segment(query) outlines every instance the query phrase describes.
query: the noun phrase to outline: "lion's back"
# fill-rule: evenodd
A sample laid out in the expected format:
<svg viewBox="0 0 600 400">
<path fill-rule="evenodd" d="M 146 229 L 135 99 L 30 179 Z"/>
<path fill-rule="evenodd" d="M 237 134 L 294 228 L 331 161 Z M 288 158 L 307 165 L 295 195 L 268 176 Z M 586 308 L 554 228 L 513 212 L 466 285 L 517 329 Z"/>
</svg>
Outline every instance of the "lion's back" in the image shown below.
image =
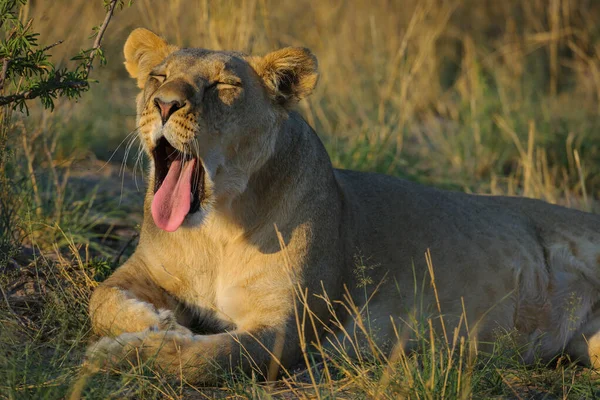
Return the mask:
<svg viewBox="0 0 600 400">
<path fill-rule="evenodd" d="M 573 242 L 590 241 L 600 243 L 600 216 L 546 203 L 542 201 L 518 197 L 474 195 L 460 192 L 441 190 L 387 175 L 343 170 L 336 170 L 335 174 L 343 194 L 349 236 L 351 241 L 375 254 L 385 254 L 383 262 L 406 263 L 421 259 L 428 249 L 442 262 L 468 272 L 475 264 L 505 262 L 510 255 L 521 254 L 532 259 L 543 258 L 544 248 L 564 239 L 566 235 L 571 235 Z"/>
<path fill-rule="evenodd" d="M 600 215 L 590 213 L 548 203 L 541 200 L 522 197 L 479 195 L 454 191 L 442 190 L 388 175 L 337 169 L 335 174 L 345 196 L 356 212 L 380 223 L 387 220 L 399 226 L 417 222 L 422 227 L 437 227 L 442 233 L 450 228 L 449 223 L 462 229 L 481 228 L 487 225 L 489 230 L 499 230 L 505 227 L 523 224 L 530 224 L 541 230 L 549 230 L 553 227 L 576 230 L 588 230 L 600 234 Z"/>
</svg>

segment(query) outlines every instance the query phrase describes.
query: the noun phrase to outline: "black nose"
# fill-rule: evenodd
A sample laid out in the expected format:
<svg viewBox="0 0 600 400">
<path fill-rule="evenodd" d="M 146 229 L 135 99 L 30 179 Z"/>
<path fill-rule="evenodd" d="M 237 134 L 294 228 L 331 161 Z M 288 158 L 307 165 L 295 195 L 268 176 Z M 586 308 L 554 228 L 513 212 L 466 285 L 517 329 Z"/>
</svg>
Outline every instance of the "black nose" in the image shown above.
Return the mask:
<svg viewBox="0 0 600 400">
<path fill-rule="evenodd" d="M 186 104 L 180 101 L 174 100 L 169 102 L 165 102 L 157 96 L 154 100 L 154 104 L 156 105 L 160 112 L 163 125 L 167 122 L 171 115 L 181 108 Z"/>
</svg>

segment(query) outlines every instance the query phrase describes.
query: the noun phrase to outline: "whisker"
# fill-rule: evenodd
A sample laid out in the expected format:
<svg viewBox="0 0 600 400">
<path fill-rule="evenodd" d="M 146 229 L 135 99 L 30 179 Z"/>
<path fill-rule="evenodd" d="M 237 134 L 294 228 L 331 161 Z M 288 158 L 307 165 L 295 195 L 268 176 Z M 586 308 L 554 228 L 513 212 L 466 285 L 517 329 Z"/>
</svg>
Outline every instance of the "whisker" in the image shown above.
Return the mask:
<svg viewBox="0 0 600 400">
<path fill-rule="evenodd" d="M 125 148 L 125 151 L 123 159 L 121 163 L 120 174 L 123 174 L 124 170 L 126 169 L 127 161 L 131 148 L 137 139 L 139 139 L 138 135 L 131 137 L 127 145 Z"/>
<path fill-rule="evenodd" d="M 130 139 L 130 136 L 136 134 L 139 128 L 135 128 L 135 129 L 129 132 L 122 140 L 112 153 L 107 161 L 99 168 L 97 172 L 101 171 L 103 168 L 107 166 L 114 157 L 116 153 L 126 140 Z"/>
<path fill-rule="evenodd" d="M 141 127 L 151 122 L 141 123 L 143 121 L 138 121 L 136 128 L 129 132 L 123 140 L 119 144 L 103 167 L 111 161 L 121 146 L 127 141 L 127 145 L 125 147 L 125 152 L 121 164 L 119 172 L 121 176 L 121 191 L 119 203 L 122 201 L 124 186 L 124 177 L 128 159 L 132 148 L 137 139 L 138 141 L 138 147 L 133 168 L 133 176 L 137 191 L 139 188 L 137 181 L 137 169 L 139 164 L 140 174 L 144 178 L 143 163 L 144 145 L 139 134 Z M 150 95 L 146 100 L 142 108 L 142 113 L 145 112 L 153 97 Z"/>
<path fill-rule="evenodd" d="M 133 168 L 134 180 L 136 187 L 136 188 L 139 192 L 139 187 L 137 183 L 137 170 L 139 164 L 140 173 L 143 182 L 144 175 L 143 166 L 143 161 L 144 149 L 141 142 L 140 142 L 138 146 L 138 149 L 135 163 Z"/>
<path fill-rule="evenodd" d="M 128 134 L 124 140 L 121 143 L 126 140 L 129 140 L 125 148 L 125 153 L 120 167 L 119 174 L 121 177 L 121 188 L 120 192 L 119 205 L 120 205 L 122 200 L 124 189 L 125 170 L 126 168 L 127 160 L 130 149 L 133 144 L 139 137 L 136 133 L 138 132 L 138 127 Z M 113 154 L 114 156 L 114 151 Z"/>
</svg>

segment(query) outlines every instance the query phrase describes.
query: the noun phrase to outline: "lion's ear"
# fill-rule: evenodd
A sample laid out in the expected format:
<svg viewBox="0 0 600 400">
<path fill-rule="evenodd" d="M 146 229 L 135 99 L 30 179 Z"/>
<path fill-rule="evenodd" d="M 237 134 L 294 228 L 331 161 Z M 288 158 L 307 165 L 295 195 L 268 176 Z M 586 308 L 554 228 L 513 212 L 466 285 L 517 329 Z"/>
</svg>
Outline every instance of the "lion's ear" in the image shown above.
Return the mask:
<svg viewBox="0 0 600 400">
<path fill-rule="evenodd" d="M 310 94 L 316 85 L 318 77 L 317 59 L 308 49 L 296 47 L 288 47 L 270 53 L 261 58 L 254 58 L 251 63 L 256 72 L 262 79 L 274 100 L 280 104 L 287 106 L 292 105 Z"/>
<path fill-rule="evenodd" d="M 125 66 L 131 77 L 136 78 L 139 87 L 143 89 L 149 74 L 154 67 L 162 62 L 168 55 L 177 50 L 176 46 L 169 45 L 165 40 L 147 29 L 141 28 L 137 28 L 131 32 L 124 46 Z"/>
</svg>

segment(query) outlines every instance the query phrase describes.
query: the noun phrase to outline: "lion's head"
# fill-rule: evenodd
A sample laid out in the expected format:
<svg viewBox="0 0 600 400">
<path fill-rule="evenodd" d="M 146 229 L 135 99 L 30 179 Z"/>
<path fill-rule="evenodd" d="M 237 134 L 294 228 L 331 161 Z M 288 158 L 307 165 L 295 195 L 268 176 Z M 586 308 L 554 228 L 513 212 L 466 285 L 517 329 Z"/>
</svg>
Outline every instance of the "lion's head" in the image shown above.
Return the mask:
<svg viewBox="0 0 600 400">
<path fill-rule="evenodd" d="M 142 90 L 137 99 L 137 126 L 145 148 L 152 162 L 150 185 L 152 197 L 151 212 L 156 225 L 166 231 L 174 231 L 184 224 L 191 226 L 199 224 L 213 205 L 225 204 L 244 191 L 251 175 L 263 165 L 272 154 L 280 125 L 287 115 L 287 109 L 312 91 L 317 81 L 317 61 L 308 49 L 300 48 L 285 48 L 260 57 L 234 52 L 214 51 L 198 48 L 177 48 L 146 29 L 138 28 L 131 33 L 124 46 L 126 68 Z"/>
</svg>

